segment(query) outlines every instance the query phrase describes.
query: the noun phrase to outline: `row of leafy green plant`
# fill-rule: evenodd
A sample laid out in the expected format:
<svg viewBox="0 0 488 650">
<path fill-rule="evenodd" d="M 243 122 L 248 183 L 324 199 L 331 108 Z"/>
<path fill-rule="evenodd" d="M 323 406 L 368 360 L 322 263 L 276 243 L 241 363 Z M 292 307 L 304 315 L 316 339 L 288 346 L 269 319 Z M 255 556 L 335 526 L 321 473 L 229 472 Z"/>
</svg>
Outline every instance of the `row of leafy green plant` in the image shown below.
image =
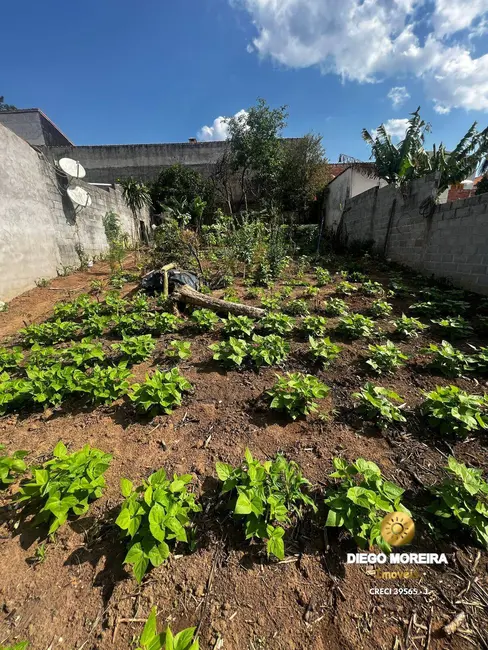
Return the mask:
<svg viewBox="0 0 488 650">
<path fill-rule="evenodd" d="M 319 513 L 318 525 L 345 528 L 361 549 L 377 546 L 386 551 L 391 549 L 381 535 L 380 524 L 386 513 L 399 511 L 412 514 L 403 501 L 404 489 L 384 477 L 376 464 L 361 458 L 350 464 L 342 458 L 333 458 L 335 471 L 322 494 L 312 493 L 312 486 L 296 463 L 279 454 L 275 458 L 260 462 L 246 449 L 244 462 L 236 467 L 222 462 L 216 463 L 216 472 L 221 482 L 219 507 L 242 525 L 245 538 L 263 540 L 268 556 L 285 559 L 285 533 L 309 512 Z M 178 547 L 192 552 L 197 546 L 196 515 L 203 509 L 191 487 L 192 474 L 168 476 L 162 468 L 136 486 L 126 478 L 121 478 L 121 491 L 124 499 L 115 522 L 126 542 L 127 552 L 123 562 L 131 567 L 139 583 L 151 567 L 159 567 Z M 84 515 L 92 502 L 101 496 L 106 485 L 105 474 L 112 460 L 111 455 L 89 446 L 70 454 L 63 443 L 59 441 L 54 450 L 52 459 L 28 469 L 15 463 L 23 458 L 26 451 L 0 457 L 4 488 L 28 471 L 30 476 L 20 482 L 18 491 L 12 494 L 14 510 L 22 520 L 35 527 L 44 526 L 51 537 L 70 517 Z M 488 486 L 479 469 L 469 468 L 452 457 L 448 461 L 446 479 L 429 488 L 433 498 L 425 510 L 439 517 L 451 528 L 458 526 L 469 532 L 478 543 L 488 548 Z M 321 501 L 326 507 L 326 516 L 321 511 Z"/>
</svg>

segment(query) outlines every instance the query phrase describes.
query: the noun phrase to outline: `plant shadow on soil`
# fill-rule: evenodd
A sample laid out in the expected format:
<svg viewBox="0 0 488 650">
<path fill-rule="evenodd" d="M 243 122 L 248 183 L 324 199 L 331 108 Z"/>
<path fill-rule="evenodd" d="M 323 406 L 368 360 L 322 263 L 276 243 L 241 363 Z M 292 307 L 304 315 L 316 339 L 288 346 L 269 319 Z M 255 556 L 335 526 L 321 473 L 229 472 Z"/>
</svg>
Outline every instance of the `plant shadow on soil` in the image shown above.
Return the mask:
<svg viewBox="0 0 488 650">
<path fill-rule="evenodd" d="M 73 551 L 64 562 L 65 566 L 76 566 L 88 562 L 95 570 L 101 559 L 105 558 L 104 568 L 98 572 L 93 581 L 93 587 L 100 587 L 104 606 L 106 606 L 110 600 L 117 583 L 131 578 L 130 572 L 125 571 L 123 561 L 126 553 L 119 529 L 115 526 L 114 521 L 120 509 L 120 504 L 106 513 L 102 520 L 91 517 L 86 517 L 70 522 L 70 526 L 76 533 L 83 534 L 85 540 L 85 544 Z"/>
</svg>

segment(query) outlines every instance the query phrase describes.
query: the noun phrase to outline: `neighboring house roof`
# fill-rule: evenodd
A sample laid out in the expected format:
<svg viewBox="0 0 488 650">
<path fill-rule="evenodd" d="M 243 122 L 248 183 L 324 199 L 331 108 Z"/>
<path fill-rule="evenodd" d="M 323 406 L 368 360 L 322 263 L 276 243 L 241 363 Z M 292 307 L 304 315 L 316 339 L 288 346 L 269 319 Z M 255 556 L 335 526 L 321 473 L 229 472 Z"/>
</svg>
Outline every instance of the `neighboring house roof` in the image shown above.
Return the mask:
<svg viewBox="0 0 488 650">
<path fill-rule="evenodd" d="M 336 178 L 343 174 L 347 169 L 351 168 L 355 168 L 361 173 L 371 173 L 374 169 L 374 163 L 366 162 L 355 162 L 350 163 L 334 163 L 328 164 L 331 172 L 332 178 L 329 184 L 333 182 Z"/>
</svg>

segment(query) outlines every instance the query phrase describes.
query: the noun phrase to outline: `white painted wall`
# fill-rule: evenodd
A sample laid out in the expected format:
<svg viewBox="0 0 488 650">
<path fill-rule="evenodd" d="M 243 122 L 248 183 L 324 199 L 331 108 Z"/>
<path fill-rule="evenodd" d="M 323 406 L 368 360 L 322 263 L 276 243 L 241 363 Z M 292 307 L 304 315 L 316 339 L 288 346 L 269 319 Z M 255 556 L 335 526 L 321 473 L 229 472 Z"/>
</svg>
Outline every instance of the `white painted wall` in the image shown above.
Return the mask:
<svg viewBox="0 0 488 650">
<path fill-rule="evenodd" d="M 347 199 L 352 198 L 377 186 L 384 187 L 386 182 L 379 179 L 372 178 L 351 167 L 345 171 L 334 179 L 328 186 L 329 190 L 326 207 L 326 227 L 335 230 L 339 224 Z"/>
</svg>

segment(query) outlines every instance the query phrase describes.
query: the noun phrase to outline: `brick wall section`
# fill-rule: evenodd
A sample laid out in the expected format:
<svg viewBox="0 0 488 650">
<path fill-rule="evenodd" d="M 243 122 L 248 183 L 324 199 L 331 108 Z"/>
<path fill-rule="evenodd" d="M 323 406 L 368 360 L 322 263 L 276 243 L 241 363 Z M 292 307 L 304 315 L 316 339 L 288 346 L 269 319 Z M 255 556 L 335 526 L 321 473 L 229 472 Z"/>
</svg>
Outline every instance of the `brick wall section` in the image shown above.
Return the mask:
<svg viewBox="0 0 488 650">
<path fill-rule="evenodd" d="M 379 252 L 385 252 L 386 257 L 430 276 L 449 279 L 457 286 L 488 296 L 488 194 L 476 196 L 463 200 L 451 201 L 437 206 L 431 215 L 423 216 L 419 210 L 424 199 L 435 194 L 439 177 L 432 175 L 414 182 L 405 197 L 392 186 L 370 190 L 347 201 L 340 230 L 345 241 L 349 244 L 355 241 L 373 240 L 375 249 Z M 396 198 L 396 203 L 392 218 L 392 204 Z"/>
<path fill-rule="evenodd" d="M 91 195 L 92 205 L 77 212 L 66 193 L 67 179 L 58 173 L 42 154 L 37 152 L 21 138 L 0 124 L 0 300 L 9 300 L 35 285 L 36 279 L 55 277 L 58 269 L 64 266 L 79 266 L 80 262 L 76 249 L 79 244 L 89 258 L 108 251 L 108 245 L 103 226 L 103 218 L 107 211 L 115 211 L 119 216 L 122 229 L 134 239 L 138 234 L 132 215 L 123 200 L 120 187 L 110 187 L 107 191 L 78 181 Z M 141 218 L 148 228 L 150 215 L 146 209 Z"/>
</svg>

